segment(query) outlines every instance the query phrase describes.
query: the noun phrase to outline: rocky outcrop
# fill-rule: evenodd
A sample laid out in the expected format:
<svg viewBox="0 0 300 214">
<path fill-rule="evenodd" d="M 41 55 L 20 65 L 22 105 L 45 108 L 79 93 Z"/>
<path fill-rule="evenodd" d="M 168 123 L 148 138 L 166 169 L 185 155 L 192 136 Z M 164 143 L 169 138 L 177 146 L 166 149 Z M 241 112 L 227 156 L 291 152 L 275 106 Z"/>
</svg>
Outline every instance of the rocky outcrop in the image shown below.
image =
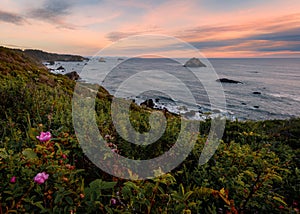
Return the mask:
<svg viewBox="0 0 300 214">
<path fill-rule="evenodd" d="M 189 117 L 190 118 L 195 116 L 197 112 L 193 110 L 189 111 L 185 113 L 184 114 L 185 117 Z"/>
<path fill-rule="evenodd" d="M 191 58 L 191 59 L 187 61 L 184 65 L 184 67 L 206 67 L 206 65 L 202 63 L 199 59 L 195 58 Z"/>
<path fill-rule="evenodd" d="M 252 93 L 255 95 L 261 95 L 261 92 L 256 91 Z"/>
<path fill-rule="evenodd" d="M 225 78 L 221 78 L 215 81 L 217 81 L 223 83 L 240 84 L 244 84 L 242 82 L 230 79 Z"/>
<path fill-rule="evenodd" d="M 55 70 L 63 70 L 64 72 L 65 68 L 62 66 L 59 67 Z"/>
<path fill-rule="evenodd" d="M 146 100 L 139 105 L 141 106 L 145 106 L 149 108 L 154 108 L 155 104 L 152 99 L 148 99 Z"/>
<path fill-rule="evenodd" d="M 72 80 L 76 80 L 80 79 L 80 78 L 79 74 L 75 71 L 71 71 L 73 72 L 70 72 L 64 75 L 66 76 Z"/>
</svg>

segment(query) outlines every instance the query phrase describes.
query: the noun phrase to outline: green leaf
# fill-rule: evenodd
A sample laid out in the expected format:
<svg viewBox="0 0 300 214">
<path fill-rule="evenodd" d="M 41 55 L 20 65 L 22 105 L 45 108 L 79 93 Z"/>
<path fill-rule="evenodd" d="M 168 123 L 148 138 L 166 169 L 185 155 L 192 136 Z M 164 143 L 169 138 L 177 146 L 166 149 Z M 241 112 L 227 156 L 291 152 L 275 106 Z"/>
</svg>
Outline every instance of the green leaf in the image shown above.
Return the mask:
<svg viewBox="0 0 300 214">
<path fill-rule="evenodd" d="M 160 186 L 158 186 L 158 190 L 163 194 L 165 194 L 165 193 L 164 189 Z"/>
<path fill-rule="evenodd" d="M 73 205 L 73 201 L 71 197 L 69 196 L 68 195 L 65 199 L 69 205 Z"/>
<path fill-rule="evenodd" d="M 191 191 L 187 192 L 183 197 L 185 202 L 186 201 L 187 201 L 189 197 L 193 194 L 193 191 Z"/>
<path fill-rule="evenodd" d="M 129 181 L 124 184 L 124 185 L 135 190 L 138 190 L 139 188 L 137 185 L 132 182 Z"/>
<path fill-rule="evenodd" d="M 179 186 L 180 193 L 183 197 L 185 193 L 184 188 L 182 184 L 182 182 Z"/>
<path fill-rule="evenodd" d="M 26 149 L 22 151 L 22 154 L 28 159 L 33 159 L 38 158 L 36 154 L 32 149 L 28 148 L 26 148 Z"/>
<path fill-rule="evenodd" d="M 286 202 L 284 202 L 282 198 L 275 196 L 274 195 L 273 199 L 285 205 L 286 206 L 287 206 Z"/>
<path fill-rule="evenodd" d="M 54 204 L 58 204 L 62 199 L 63 195 L 59 194 L 57 194 L 54 201 Z"/>
<path fill-rule="evenodd" d="M 1 158 L 5 159 L 9 157 L 9 156 L 5 148 L 0 148 L 0 158 Z"/>
<path fill-rule="evenodd" d="M 39 131 L 35 128 L 30 128 L 28 131 L 29 137 L 33 140 L 37 140 L 36 136 L 40 135 L 39 134 Z"/>
<path fill-rule="evenodd" d="M 89 185 L 91 189 L 95 189 L 99 190 L 110 189 L 114 188 L 114 186 L 115 186 L 117 182 L 110 182 L 102 181 L 101 179 L 97 179 L 93 181 L 92 181 Z"/>
</svg>

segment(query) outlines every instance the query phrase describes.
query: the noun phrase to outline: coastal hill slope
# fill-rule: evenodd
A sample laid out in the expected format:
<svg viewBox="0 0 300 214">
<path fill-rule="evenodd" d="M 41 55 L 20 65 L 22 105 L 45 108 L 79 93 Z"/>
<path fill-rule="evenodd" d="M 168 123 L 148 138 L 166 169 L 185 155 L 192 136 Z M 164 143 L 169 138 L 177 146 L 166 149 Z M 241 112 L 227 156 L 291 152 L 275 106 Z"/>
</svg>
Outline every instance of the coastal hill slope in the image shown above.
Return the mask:
<svg viewBox="0 0 300 214">
<path fill-rule="evenodd" d="M 54 74 L 48 71 L 48 70 L 39 60 L 39 58 L 32 57 L 27 51 L 23 51 L 18 49 L 12 49 L 0 46 L 0 96 L 1 94 L 0 109 L 2 103 L 4 107 L 10 99 L 13 102 L 19 97 L 22 91 L 28 95 L 30 99 L 34 97 L 38 90 L 43 91 L 47 93 L 56 93 L 63 94 L 69 98 L 67 99 L 71 99 L 76 82 L 72 80 L 65 75 L 59 74 Z M 99 93 L 101 93 L 101 98 L 110 95 L 103 87 L 96 86 L 94 87 L 99 87 Z M 45 55 L 46 57 L 47 53 L 42 51 L 40 53 L 46 53 Z M 31 96 L 30 93 L 34 93 Z"/>
<path fill-rule="evenodd" d="M 42 85 L 47 85 L 53 87 L 58 87 L 62 89 L 70 92 L 75 85 L 75 82 L 70 80 L 66 76 L 62 75 L 55 75 L 49 72 L 47 68 L 36 58 L 32 57 L 21 50 L 17 49 L 11 49 L 3 47 L 0 47 L 0 74 L 2 86 L 5 86 L 5 81 L 15 82 L 15 81 L 21 84 L 26 82 L 27 85 L 32 84 L 36 86 L 41 84 Z"/>
<path fill-rule="evenodd" d="M 41 50 L 27 49 L 23 51 L 25 52 L 24 53 L 32 57 L 41 61 L 82 61 L 87 60 L 89 59 L 78 55 L 63 54 L 49 53 Z"/>
<path fill-rule="evenodd" d="M 200 122 L 200 133 L 190 154 L 176 169 L 157 178 L 138 181 L 132 181 L 112 176 L 94 165 L 83 151 L 77 139 L 73 124 L 89 127 L 88 118 L 72 122 L 72 98 L 75 82 L 63 75 L 52 74 L 39 62 L 22 51 L 0 47 L 0 190 L 0 213 L 126 213 L 143 213 L 151 209 L 148 213 L 160 213 L 164 211 L 171 213 L 216 213 L 217 209 L 224 213 L 299 213 L 299 179 L 300 151 L 299 147 L 300 131 L 300 119 L 292 119 L 285 121 L 227 121 L 224 135 L 216 152 L 205 165 L 199 165 L 198 159 L 203 150 L 204 145 L 211 145 L 207 138 L 211 124 L 209 120 Z M 100 86 L 102 93 L 95 98 L 95 116 L 99 133 L 107 139 L 108 154 L 102 157 L 96 141 L 90 144 L 96 158 L 109 158 L 114 152 L 133 160 L 147 160 L 156 158 L 171 150 L 181 131 L 182 121 L 180 117 L 166 114 L 167 124 L 164 134 L 158 141 L 149 145 L 135 145 L 122 138 L 117 132 L 111 114 L 111 96 Z M 131 104 L 130 121 L 134 129 L 141 133 L 161 127 L 160 123 L 149 124 L 149 117 L 152 110 Z M 123 173 L 127 172 L 136 178 L 136 173 L 121 166 L 112 161 L 108 166 Z M 125 134 L 140 142 L 141 136 L 128 132 L 126 126 L 122 126 Z M 45 140 L 38 140 L 42 132 L 50 132 L 52 138 Z M 177 158 L 181 148 L 186 149 L 185 145 L 181 144 L 169 160 Z M 37 182 L 35 178 L 42 173 L 47 173 L 47 180 Z M 92 134 L 85 134 L 85 139 L 93 140 L 97 138 Z M 79 114 L 91 111 L 90 107 L 74 113 Z M 125 115 L 122 111 L 117 115 L 121 120 Z M 188 139 L 198 133 L 193 131 L 192 135 L 185 135 Z M 162 172 L 161 166 L 157 172 Z M 152 206 L 147 210 L 147 204 Z"/>
</svg>

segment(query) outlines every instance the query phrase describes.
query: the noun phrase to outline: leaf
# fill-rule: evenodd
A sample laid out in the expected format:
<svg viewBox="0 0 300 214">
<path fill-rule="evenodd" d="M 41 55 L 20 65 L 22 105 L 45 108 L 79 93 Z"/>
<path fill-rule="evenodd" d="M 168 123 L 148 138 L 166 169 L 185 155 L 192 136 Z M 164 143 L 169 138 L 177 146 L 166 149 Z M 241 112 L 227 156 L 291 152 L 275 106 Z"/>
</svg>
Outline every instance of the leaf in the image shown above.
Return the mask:
<svg viewBox="0 0 300 214">
<path fill-rule="evenodd" d="M 193 191 L 191 191 L 187 192 L 184 196 L 184 201 L 187 201 L 189 197 L 193 194 Z"/>
<path fill-rule="evenodd" d="M 164 189 L 160 186 L 158 186 L 158 190 L 163 194 L 165 194 Z"/>
<path fill-rule="evenodd" d="M 221 194 L 225 196 L 226 195 L 225 190 L 223 187 L 220 191 Z"/>
<path fill-rule="evenodd" d="M 68 195 L 65 199 L 69 205 L 73 205 L 73 201 L 71 197 L 69 196 Z"/>
<path fill-rule="evenodd" d="M 124 185 L 135 190 L 138 190 L 139 188 L 137 185 L 132 182 L 126 182 Z"/>
<path fill-rule="evenodd" d="M 57 152 L 62 154 L 62 150 L 59 144 L 60 143 L 55 143 L 55 145 L 58 149 L 58 151 Z M 52 140 L 52 139 L 51 138 L 51 140 Z"/>
<path fill-rule="evenodd" d="M 44 203 L 41 201 L 37 201 L 39 202 L 35 202 L 34 205 L 41 209 L 43 213 L 44 212 L 46 211 L 46 210 L 42 204 Z"/>
<path fill-rule="evenodd" d="M 228 199 L 228 194 L 224 188 L 223 188 L 219 191 L 219 195 L 227 205 L 230 205 L 230 201 Z"/>
<path fill-rule="evenodd" d="M 99 190 L 110 189 L 114 188 L 114 186 L 115 186 L 117 182 L 110 182 L 102 181 L 101 179 L 97 179 L 93 181 L 89 184 L 89 185 L 91 189 Z"/>
<path fill-rule="evenodd" d="M 185 193 L 184 188 L 182 184 L 182 182 L 179 186 L 179 188 L 181 196 L 184 196 Z"/>
<path fill-rule="evenodd" d="M 5 148 L 0 148 L 0 158 L 1 158 L 5 159 L 9 157 L 9 154 L 8 156 L 7 152 Z"/>
<path fill-rule="evenodd" d="M 30 148 L 26 148 L 26 149 L 22 151 L 22 154 L 28 159 L 34 159 L 38 158 L 35 152 L 31 149 Z"/>
<path fill-rule="evenodd" d="M 36 136 L 40 135 L 39 134 L 39 131 L 35 128 L 30 128 L 28 131 L 29 136 L 31 140 L 37 140 Z"/>
<path fill-rule="evenodd" d="M 61 200 L 63 196 L 61 194 L 57 194 L 54 201 L 54 204 L 58 204 Z"/>
<path fill-rule="evenodd" d="M 274 195 L 273 199 L 285 205 L 286 206 L 287 206 L 286 202 L 284 202 L 282 198 L 275 196 Z"/>
</svg>

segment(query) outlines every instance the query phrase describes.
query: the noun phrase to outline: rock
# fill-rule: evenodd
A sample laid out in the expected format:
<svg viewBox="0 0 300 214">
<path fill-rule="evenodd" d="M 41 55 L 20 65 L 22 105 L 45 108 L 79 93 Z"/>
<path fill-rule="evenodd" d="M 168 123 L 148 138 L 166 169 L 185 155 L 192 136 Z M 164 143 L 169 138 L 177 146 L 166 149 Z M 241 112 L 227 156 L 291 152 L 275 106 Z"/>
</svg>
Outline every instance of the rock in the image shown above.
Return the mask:
<svg viewBox="0 0 300 214">
<path fill-rule="evenodd" d="M 187 113 L 188 109 L 186 106 L 179 106 L 177 109 L 180 111 L 186 111 Z"/>
<path fill-rule="evenodd" d="M 255 91 L 255 92 L 252 93 L 256 95 L 261 95 L 261 92 L 259 92 Z"/>
<path fill-rule="evenodd" d="M 55 63 L 55 61 L 48 61 L 49 65 L 54 65 Z"/>
<path fill-rule="evenodd" d="M 72 80 L 78 80 L 80 78 L 79 74 L 75 71 L 71 71 L 73 72 L 70 72 L 66 74 L 64 74 Z"/>
<path fill-rule="evenodd" d="M 101 62 L 106 62 L 106 60 L 105 59 L 101 57 L 101 59 L 100 57 L 98 61 Z"/>
<path fill-rule="evenodd" d="M 62 66 L 61 66 L 56 69 L 57 70 L 64 70 L 66 69 Z"/>
<path fill-rule="evenodd" d="M 215 113 L 220 113 L 222 112 L 218 109 L 213 109 L 212 112 Z"/>
<path fill-rule="evenodd" d="M 148 99 L 146 100 L 139 105 L 144 106 L 145 106 L 149 108 L 154 108 L 155 105 L 152 99 Z"/>
<path fill-rule="evenodd" d="M 155 101 L 156 103 L 159 102 L 159 98 L 156 98 Z"/>
<path fill-rule="evenodd" d="M 225 78 L 221 78 L 215 81 L 217 81 L 223 83 L 240 84 L 244 84 L 242 82 L 230 79 Z"/>
<path fill-rule="evenodd" d="M 206 67 L 206 65 L 202 63 L 199 59 L 195 58 L 191 58 L 191 59 L 187 61 L 184 65 L 184 67 Z"/>
<path fill-rule="evenodd" d="M 196 111 L 192 110 L 190 111 L 185 113 L 184 116 L 187 117 L 194 117 L 196 113 Z"/>
</svg>

